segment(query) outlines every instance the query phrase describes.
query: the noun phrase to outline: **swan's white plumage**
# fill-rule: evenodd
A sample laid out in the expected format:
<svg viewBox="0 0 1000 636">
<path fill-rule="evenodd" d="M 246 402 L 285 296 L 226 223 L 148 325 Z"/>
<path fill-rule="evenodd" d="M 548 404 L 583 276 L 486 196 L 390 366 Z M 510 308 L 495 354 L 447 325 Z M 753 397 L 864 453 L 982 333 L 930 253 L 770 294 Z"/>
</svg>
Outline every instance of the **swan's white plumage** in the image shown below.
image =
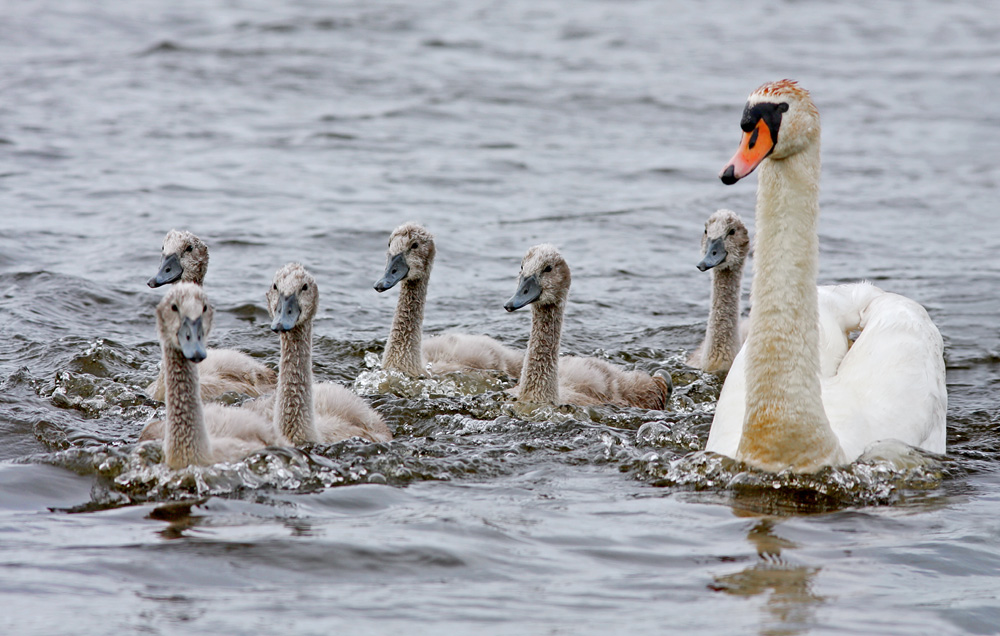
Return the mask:
<svg viewBox="0 0 1000 636">
<path fill-rule="evenodd" d="M 884 291 L 868 283 L 818 287 L 820 314 L 820 357 L 822 400 L 831 428 L 839 441 L 848 462 L 857 459 L 869 445 L 880 440 L 893 439 L 936 453 L 945 453 L 945 419 L 947 402 L 942 338 L 923 307 L 908 298 Z M 718 402 L 706 449 L 735 458 L 742 433 L 746 406 L 746 359 L 742 349 L 730 369 Z M 861 329 L 856 341 L 851 342 L 850 333 Z"/>
<path fill-rule="evenodd" d="M 273 390 L 278 378 L 275 371 L 244 353 L 236 350 L 208 348 L 206 359 L 199 364 L 201 392 L 202 399 L 209 400 L 230 392 L 256 397 Z M 188 231 L 171 230 L 164 238 L 161 254 L 160 272 L 148 281 L 148 285 L 154 288 L 167 283 L 186 282 L 203 285 L 209 261 L 208 247 L 200 238 Z M 147 393 L 155 400 L 164 401 L 165 391 L 162 369 L 156 378 L 147 389 Z M 178 271 L 166 272 L 165 268 L 173 268 Z"/>
<path fill-rule="evenodd" d="M 893 439 L 940 454 L 945 450 L 947 399 L 942 337 L 924 309 L 916 302 L 865 283 L 816 288 L 819 157 L 819 116 L 807 92 L 788 80 L 765 85 L 751 95 L 743 118 L 744 143 L 722 175 L 726 184 L 735 182 L 760 165 L 757 210 L 757 242 L 750 335 L 733 364 L 722 391 L 706 448 L 768 470 L 790 469 L 804 472 L 857 459 L 867 446 Z M 852 344 L 849 334 L 861 332 Z"/>
</svg>

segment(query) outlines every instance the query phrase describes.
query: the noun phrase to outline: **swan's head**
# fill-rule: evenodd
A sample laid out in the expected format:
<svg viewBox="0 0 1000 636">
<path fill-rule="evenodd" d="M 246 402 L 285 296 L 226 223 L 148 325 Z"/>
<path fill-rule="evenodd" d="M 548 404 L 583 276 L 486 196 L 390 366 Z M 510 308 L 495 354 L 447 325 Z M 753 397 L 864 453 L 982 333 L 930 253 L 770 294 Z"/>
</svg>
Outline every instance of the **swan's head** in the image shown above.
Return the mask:
<svg viewBox="0 0 1000 636">
<path fill-rule="evenodd" d="M 203 289 L 194 283 L 180 282 L 169 291 L 158 304 L 156 313 L 159 335 L 162 346 L 181 351 L 185 358 L 194 362 L 200 362 L 207 356 L 206 339 L 211 327 L 214 312 Z"/>
<path fill-rule="evenodd" d="M 374 289 L 379 292 L 387 291 L 402 280 L 419 281 L 429 277 L 436 251 L 433 236 L 422 225 L 412 222 L 408 222 L 396 228 L 390 236 L 386 259 L 386 268 L 383 277 L 375 283 Z"/>
<path fill-rule="evenodd" d="M 181 281 L 202 284 L 206 274 L 209 258 L 207 245 L 193 233 L 185 231 L 171 230 L 164 238 L 161 254 L 161 260 L 159 270 L 156 275 L 147 281 L 149 287 L 154 288 L 167 284 Z"/>
<path fill-rule="evenodd" d="M 532 303 L 544 304 L 562 304 L 565 300 L 570 286 L 571 278 L 569 267 L 555 246 L 547 243 L 530 247 L 522 261 L 516 292 L 504 306 L 508 313 Z"/>
<path fill-rule="evenodd" d="M 269 312 L 272 318 L 271 329 L 276 332 L 287 332 L 298 326 L 312 321 L 317 310 L 319 297 L 317 285 L 312 275 L 299 263 L 290 263 L 277 270 L 271 287 L 266 294 Z"/>
<path fill-rule="evenodd" d="M 749 96 L 740 123 L 743 133 L 739 149 L 720 174 L 722 182 L 729 185 L 748 175 L 766 158 L 784 159 L 801 151 L 819 141 L 820 129 L 819 114 L 808 92 L 792 80 L 781 80 L 764 84 Z"/>
<path fill-rule="evenodd" d="M 742 220 L 735 212 L 725 209 L 720 209 L 711 215 L 705 225 L 705 230 L 701 241 L 703 260 L 696 265 L 701 272 L 713 268 L 722 270 L 729 269 L 737 269 L 741 267 L 749 250 L 750 242 L 748 232 Z"/>
</svg>

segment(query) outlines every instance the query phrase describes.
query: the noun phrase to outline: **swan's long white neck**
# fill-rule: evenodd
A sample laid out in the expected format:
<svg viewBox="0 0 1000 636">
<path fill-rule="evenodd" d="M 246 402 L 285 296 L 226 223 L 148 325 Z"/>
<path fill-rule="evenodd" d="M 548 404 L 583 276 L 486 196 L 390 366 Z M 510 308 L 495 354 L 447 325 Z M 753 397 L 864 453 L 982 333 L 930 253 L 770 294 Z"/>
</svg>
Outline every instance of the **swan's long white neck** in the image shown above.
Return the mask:
<svg viewBox="0 0 1000 636">
<path fill-rule="evenodd" d="M 550 304 L 533 304 L 531 333 L 521 372 L 519 399 L 524 402 L 559 404 L 559 385 L 558 370 L 559 350 L 564 309 L 564 301 Z"/>
<path fill-rule="evenodd" d="M 282 332 L 280 336 L 281 347 L 279 373 L 275 404 L 275 420 L 283 435 L 294 444 L 320 441 L 314 419 L 313 390 L 313 381 L 311 357 L 311 321 L 305 321 L 286 332 Z"/>
<path fill-rule="evenodd" d="M 428 282 L 428 277 L 417 280 L 403 280 L 397 305 L 383 358 L 383 368 L 397 370 L 412 376 L 421 376 L 424 372 L 421 345 L 421 336 Z"/>
<path fill-rule="evenodd" d="M 170 469 L 178 469 L 194 464 L 199 465 L 210 464 L 212 453 L 211 444 L 205 424 L 200 392 L 199 376 L 196 364 L 185 358 L 180 350 L 164 346 L 162 368 L 165 380 L 167 427 L 166 425 L 165 446 L 166 463 Z"/>
<path fill-rule="evenodd" d="M 711 294 L 711 305 L 702 353 L 702 368 L 708 371 L 727 370 L 740 349 L 739 330 L 739 304 L 743 267 L 742 262 L 738 268 L 712 269 L 713 282 Z"/>
<path fill-rule="evenodd" d="M 777 471 L 789 467 L 798 472 L 811 472 L 824 465 L 836 465 L 845 461 L 843 452 L 824 411 L 819 374 L 819 362 L 817 288 L 820 151 L 818 140 L 801 151 L 783 159 L 767 159 L 760 165 L 756 218 L 757 238 L 752 289 L 753 306 L 746 355 L 746 413 L 736 458 L 766 470 Z"/>
</svg>

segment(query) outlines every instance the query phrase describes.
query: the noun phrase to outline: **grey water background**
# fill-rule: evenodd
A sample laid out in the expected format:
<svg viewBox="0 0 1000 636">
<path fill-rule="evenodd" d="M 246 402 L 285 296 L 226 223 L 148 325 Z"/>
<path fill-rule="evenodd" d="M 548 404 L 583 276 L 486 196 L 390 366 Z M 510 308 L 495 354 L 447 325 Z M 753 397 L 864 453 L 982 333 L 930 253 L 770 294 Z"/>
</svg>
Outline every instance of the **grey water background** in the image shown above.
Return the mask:
<svg viewBox="0 0 1000 636">
<path fill-rule="evenodd" d="M 0 614 L 2 633 L 414 633 L 987 634 L 1000 632 L 1000 261 L 996 211 L 1000 168 L 1000 15 L 989 1 L 877 3 L 580 1 L 267 2 L 260 0 L 98 2 L 0 2 Z M 715 176 L 736 148 L 744 99 L 759 83 L 793 77 L 813 92 L 824 125 L 820 283 L 868 280 L 924 303 L 945 337 L 949 393 L 949 454 L 907 471 L 874 462 L 806 478 L 766 476 L 702 452 L 719 383 L 684 368 L 684 354 L 698 344 L 708 310 L 708 277 L 696 271 L 702 223 L 715 208 L 732 207 L 752 225 L 755 179 L 725 188 Z M 210 244 L 207 291 L 219 311 L 211 341 L 277 362 L 278 339 L 267 329 L 263 292 L 280 264 L 300 260 L 316 275 L 322 293 L 314 353 L 317 378 L 356 385 L 387 418 L 396 441 L 265 451 L 237 465 L 170 473 L 156 463 L 156 448 L 136 448 L 137 432 L 160 407 L 143 394 L 160 357 L 151 310 L 163 293 L 143 285 L 157 268 L 161 238 L 171 227 L 193 230 Z M 399 383 L 389 391 L 369 362 L 383 348 L 396 293 L 375 294 L 389 231 L 407 219 L 426 223 L 439 244 L 424 330 L 480 332 L 523 347 L 529 316 L 503 312 L 527 246 L 553 241 L 574 270 L 563 349 L 648 369 L 668 365 L 679 388 L 670 409 L 659 413 L 607 407 L 518 414 L 493 384 Z"/>
</svg>

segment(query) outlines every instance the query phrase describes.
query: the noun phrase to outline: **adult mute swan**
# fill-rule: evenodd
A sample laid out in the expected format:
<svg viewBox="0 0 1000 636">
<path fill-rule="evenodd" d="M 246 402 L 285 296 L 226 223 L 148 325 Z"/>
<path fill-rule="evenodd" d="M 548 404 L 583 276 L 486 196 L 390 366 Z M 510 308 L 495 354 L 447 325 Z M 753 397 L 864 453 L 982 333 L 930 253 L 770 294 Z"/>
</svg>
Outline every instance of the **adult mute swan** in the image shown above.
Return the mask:
<svg viewBox="0 0 1000 636">
<path fill-rule="evenodd" d="M 360 437 L 373 441 L 389 441 L 392 436 L 382 417 L 364 400 L 345 387 L 329 382 L 313 384 L 311 352 L 312 342 L 312 324 L 318 306 L 319 292 L 315 280 L 307 270 L 297 263 L 289 263 L 278 270 L 267 293 L 268 308 L 273 319 L 271 329 L 280 334 L 281 345 L 278 384 L 274 400 L 264 400 L 261 404 L 273 404 L 274 421 L 284 436 L 293 443 L 320 442 L 329 443 L 353 437 Z"/>
<path fill-rule="evenodd" d="M 208 356 L 200 365 L 202 398 L 207 400 L 215 398 L 227 392 L 234 392 L 256 397 L 273 390 L 277 380 L 276 372 L 244 353 L 228 349 L 207 349 Z M 172 230 L 164 237 L 160 267 L 156 275 L 146 282 L 149 287 L 156 288 L 166 284 L 181 282 L 190 282 L 202 286 L 206 274 L 209 258 L 208 247 L 199 237 L 188 231 Z M 163 369 L 147 390 L 152 399 L 164 401 Z"/>
<path fill-rule="evenodd" d="M 739 312 L 740 296 L 744 264 L 750 245 L 748 232 L 741 218 L 732 210 L 720 209 L 711 215 L 706 223 L 702 241 L 703 258 L 696 267 L 703 272 L 711 269 L 712 285 L 709 317 L 704 341 L 689 357 L 687 364 L 709 372 L 727 372 L 745 339 L 746 330 L 741 328 Z"/>
<path fill-rule="evenodd" d="M 541 244 L 530 248 L 523 259 L 516 292 L 504 306 L 508 313 L 532 303 L 532 328 L 519 384 L 510 390 L 522 402 L 545 404 L 564 404 L 587 405 L 612 404 L 652 409 L 664 409 L 673 387 L 660 375 L 651 376 L 641 371 L 627 371 L 603 360 L 571 356 L 559 357 L 559 349 L 564 310 L 571 280 L 570 270 L 565 260 L 553 245 Z"/>
<path fill-rule="evenodd" d="M 270 421 L 250 411 L 214 404 L 201 404 L 198 366 L 207 356 L 204 342 L 211 328 L 213 311 L 202 288 L 187 282 L 176 285 L 160 302 L 156 309 L 157 325 L 163 356 L 162 368 L 165 382 L 166 420 L 150 422 L 139 437 L 140 441 L 163 439 L 167 466 L 175 470 L 193 464 L 201 465 L 237 460 L 265 446 L 284 443 L 277 429 Z"/>
<path fill-rule="evenodd" d="M 421 225 L 411 222 L 398 226 L 390 236 L 384 276 L 375 283 L 374 289 L 381 293 L 401 282 L 401 289 L 389 336 L 383 356 L 383 368 L 396 370 L 414 376 L 475 369 L 484 370 L 499 370 L 516 379 L 520 372 L 524 353 L 501 344 L 489 336 L 448 333 L 422 340 L 422 323 L 429 278 L 436 251 L 433 236 Z"/>
<path fill-rule="evenodd" d="M 792 81 L 784 80 L 763 85 L 750 95 L 741 120 L 742 144 L 719 178 L 731 185 L 760 166 L 756 213 L 756 240 L 750 333 L 724 384 L 706 448 L 765 470 L 807 472 L 856 460 L 870 443 L 892 439 L 933 452 L 944 453 L 947 398 L 942 337 L 922 306 L 911 300 L 864 283 L 817 289 L 820 143 L 820 116 L 808 93 Z M 859 330 L 860 334 L 851 346 L 847 334 Z"/>
</svg>

